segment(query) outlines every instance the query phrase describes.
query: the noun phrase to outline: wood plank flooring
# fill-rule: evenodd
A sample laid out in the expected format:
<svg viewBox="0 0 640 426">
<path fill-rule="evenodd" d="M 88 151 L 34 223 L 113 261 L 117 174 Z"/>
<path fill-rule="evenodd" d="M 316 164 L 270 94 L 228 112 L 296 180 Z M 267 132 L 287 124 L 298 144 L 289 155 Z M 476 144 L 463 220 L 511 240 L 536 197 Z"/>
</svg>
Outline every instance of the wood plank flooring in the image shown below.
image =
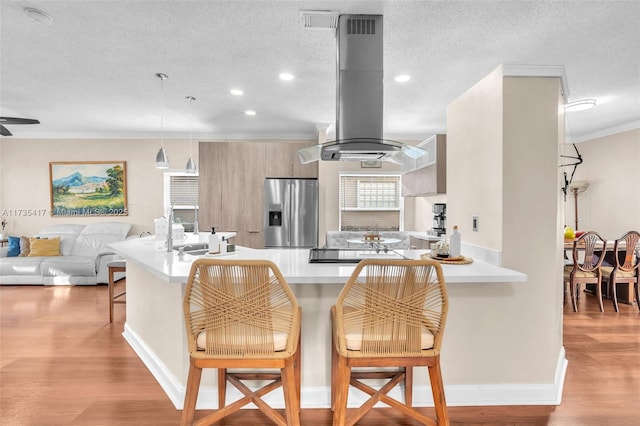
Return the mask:
<svg viewBox="0 0 640 426">
<path fill-rule="evenodd" d="M 0 286 L 0 424 L 4 426 L 109 425 L 178 425 L 181 412 L 175 409 L 156 381 L 122 337 L 125 306 L 115 305 L 115 323 L 108 323 L 107 286 Z M 622 304 L 617 315 L 608 302 L 604 314 L 599 312 L 594 296 L 581 297 L 579 314 L 566 307 L 564 321 L 564 342 L 569 363 L 561 406 L 449 407 L 451 425 L 569 425 L 573 426 L 640 425 L 640 311 L 635 307 Z M 358 425 L 364 426 L 409 426 L 417 423 L 390 409 L 380 409 L 367 415 Z M 223 425 L 267 425 L 271 422 L 256 410 L 243 410 L 219 423 Z M 331 411 L 327 409 L 304 409 L 300 418 L 303 426 L 331 425 Z M 433 415 L 433 409 L 424 408 L 426 414 Z"/>
</svg>

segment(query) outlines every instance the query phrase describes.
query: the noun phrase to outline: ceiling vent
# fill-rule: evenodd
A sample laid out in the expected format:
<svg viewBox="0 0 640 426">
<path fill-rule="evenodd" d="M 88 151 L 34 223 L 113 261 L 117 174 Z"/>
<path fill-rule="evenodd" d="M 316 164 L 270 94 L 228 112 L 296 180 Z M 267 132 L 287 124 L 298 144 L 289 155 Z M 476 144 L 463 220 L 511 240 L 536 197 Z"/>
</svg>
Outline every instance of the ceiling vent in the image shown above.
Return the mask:
<svg viewBox="0 0 640 426">
<path fill-rule="evenodd" d="M 300 12 L 300 20 L 301 24 L 304 28 L 327 29 L 336 30 L 338 23 L 339 12 L 329 11 L 324 11 L 304 10 Z"/>
</svg>

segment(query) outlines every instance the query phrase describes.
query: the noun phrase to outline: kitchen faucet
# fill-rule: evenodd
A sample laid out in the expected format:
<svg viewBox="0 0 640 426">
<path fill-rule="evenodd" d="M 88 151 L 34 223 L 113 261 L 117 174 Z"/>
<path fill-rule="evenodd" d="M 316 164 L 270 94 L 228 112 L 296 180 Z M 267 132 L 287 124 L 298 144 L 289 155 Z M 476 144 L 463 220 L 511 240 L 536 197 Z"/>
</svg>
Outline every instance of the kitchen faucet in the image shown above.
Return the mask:
<svg viewBox="0 0 640 426">
<path fill-rule="evenodd" d="M 167 252 L 171 253 L 173 250 L 173 234 L 172 230 L 173 220 L 173 207 L 171 204 L 169 207 L 168 220 L 167 218 L 168 225 L 167 238 L 166 240 Z"/>
<path fill-rule="evenodd" d="M 197 203 L 194 202 L 194 208 L 195 206 L 194 213 L 194 218 L 193 235 L 198 235 L 199 233 L 198 213 L 199 208 L 198 207 Z"/>
</svg>

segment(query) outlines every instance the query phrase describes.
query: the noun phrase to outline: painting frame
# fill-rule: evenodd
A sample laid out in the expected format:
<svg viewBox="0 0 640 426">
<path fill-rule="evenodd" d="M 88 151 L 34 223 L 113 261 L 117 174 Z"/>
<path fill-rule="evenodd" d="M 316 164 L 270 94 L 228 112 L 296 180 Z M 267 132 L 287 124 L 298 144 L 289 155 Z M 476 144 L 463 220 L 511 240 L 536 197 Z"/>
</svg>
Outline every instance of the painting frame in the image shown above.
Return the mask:
<svg viewBox="0 0 640 426">
<path fill-rule="evenodd" d="M 126 161 L 65 161 L 63 162 L 49 162 L 50 213 L 52 217 L 85 217 L 108 216 L 128 216 L 126 176 Z"/>
</svg>

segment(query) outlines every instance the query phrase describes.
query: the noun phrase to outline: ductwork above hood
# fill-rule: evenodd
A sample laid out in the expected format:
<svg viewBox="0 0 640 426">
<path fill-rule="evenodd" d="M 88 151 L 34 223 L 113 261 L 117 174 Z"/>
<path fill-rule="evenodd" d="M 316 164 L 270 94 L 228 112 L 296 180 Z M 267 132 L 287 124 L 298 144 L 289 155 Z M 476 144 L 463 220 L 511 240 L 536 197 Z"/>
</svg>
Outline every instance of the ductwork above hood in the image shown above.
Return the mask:
<svg viewBox="0 0 640 426">
<path fill-rule="evenodd" d="M 369 160 L 390 161 L 399 164 L 403 164 L 403 157 L 414 159 L 425 154 L 424 150 L 395 141 L 383 139 L 383 23 L 381 15 L 340 15 L 338 20 L 337 37 L 337 71 L 336 140 L 319 145 L 299 150 L 300 162 L 307 163 L 318 160 L 333 161 L 358 161 Z"/>
</svg>

